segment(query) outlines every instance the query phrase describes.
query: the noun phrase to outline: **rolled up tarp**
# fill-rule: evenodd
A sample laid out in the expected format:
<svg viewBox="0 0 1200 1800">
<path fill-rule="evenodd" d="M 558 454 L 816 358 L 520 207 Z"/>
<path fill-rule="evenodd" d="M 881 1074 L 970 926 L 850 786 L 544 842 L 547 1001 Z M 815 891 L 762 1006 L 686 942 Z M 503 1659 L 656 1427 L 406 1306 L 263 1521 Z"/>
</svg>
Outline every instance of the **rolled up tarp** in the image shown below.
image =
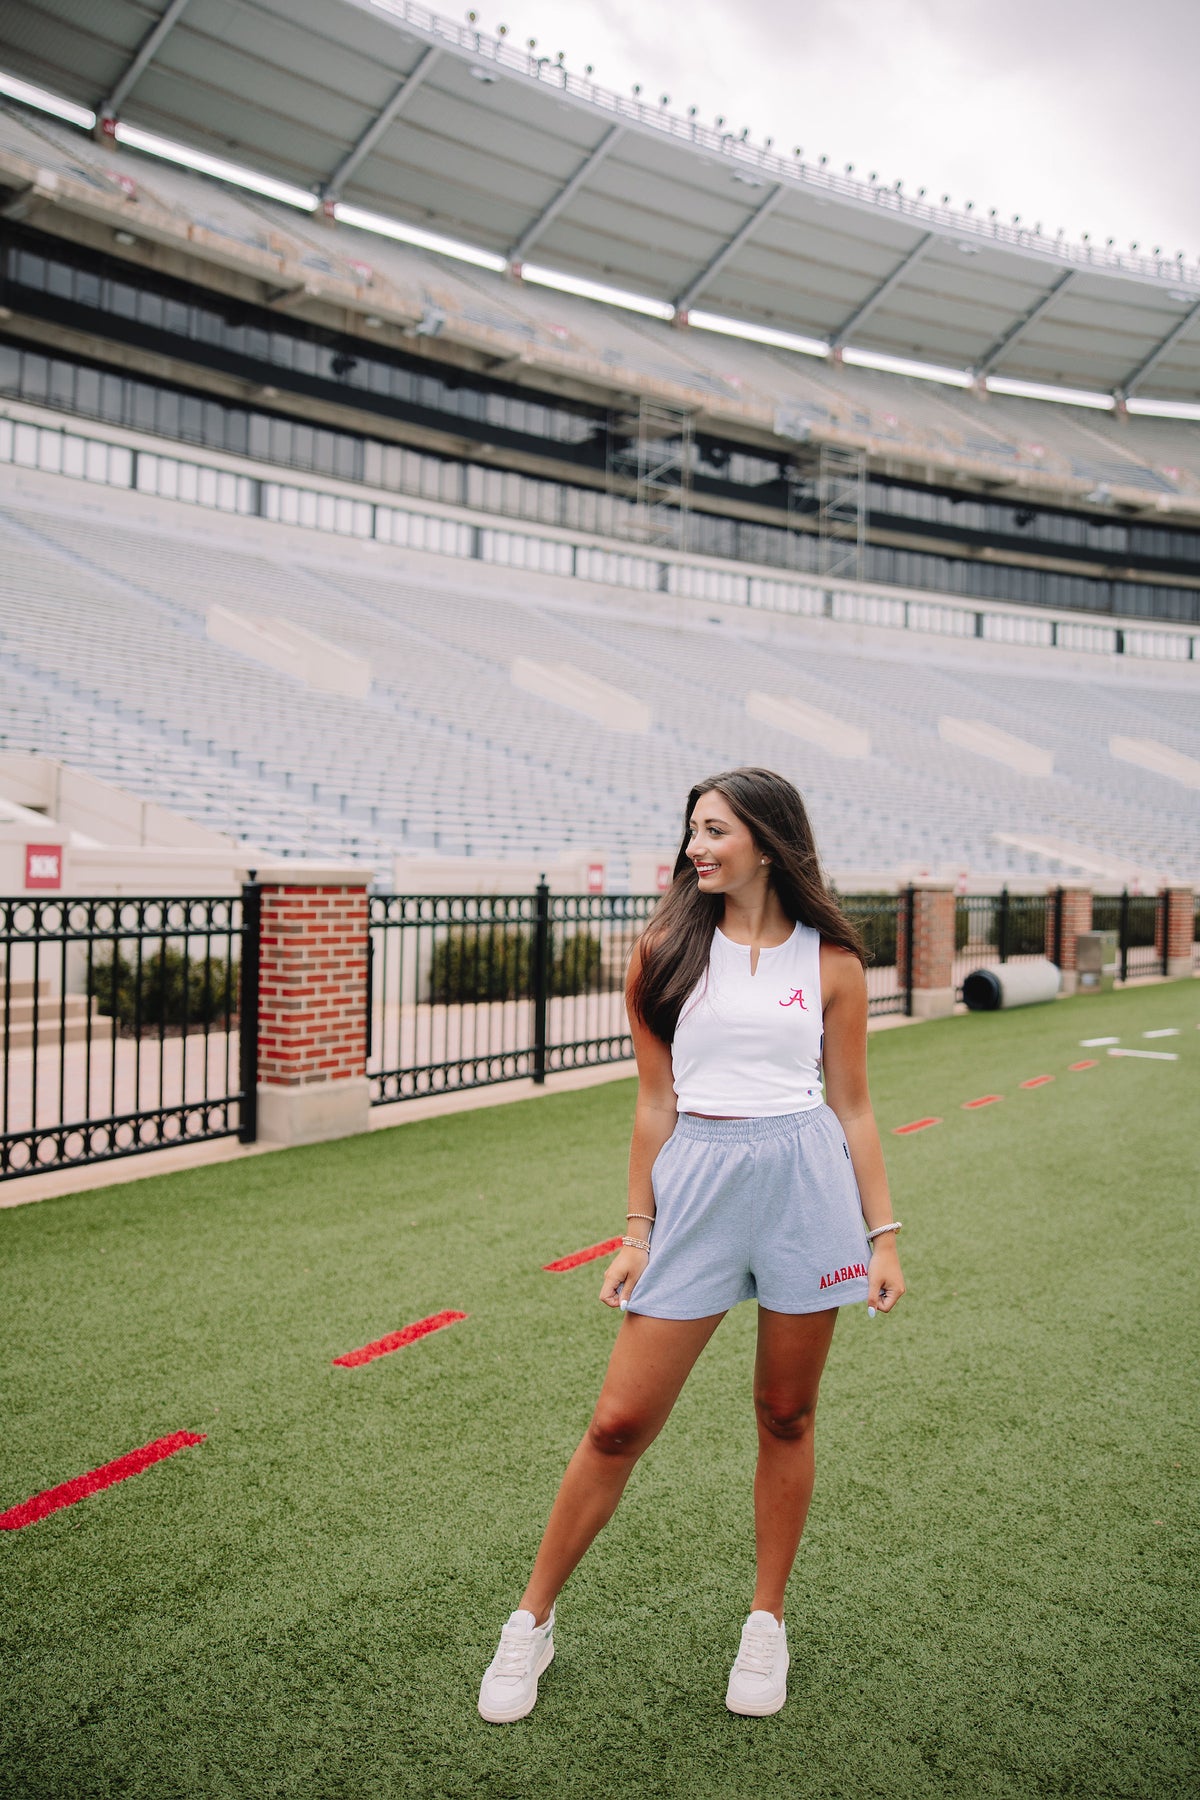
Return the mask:
<svg viewBox="0 0 1200 1800">
<path fill-rule="evenodd" d="M 994 1010 L 1049 1001 L 1057 996 L 1061 983 L 1060 969 L 1044 957 L 1026 960 L 987 965 L 967 975 L 963 983 L 963 1000 L 969 1010 Z"/>
</svg>

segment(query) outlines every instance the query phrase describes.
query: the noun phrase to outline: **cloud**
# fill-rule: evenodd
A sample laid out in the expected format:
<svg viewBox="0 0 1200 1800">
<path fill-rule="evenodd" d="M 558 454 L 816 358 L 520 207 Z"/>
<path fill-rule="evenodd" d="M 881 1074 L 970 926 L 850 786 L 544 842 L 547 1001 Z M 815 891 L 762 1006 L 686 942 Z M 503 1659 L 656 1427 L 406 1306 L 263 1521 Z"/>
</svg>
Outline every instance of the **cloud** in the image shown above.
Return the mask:
<svg viewBox="0 0 1200 1800">
<path fill-rule="evenodd" d="M 1200 230 L 1194 173 L 1194 71 L 1200 64 L 1200 7 L 1191 0 L 1141 0 L 1135 31 L 1123 0 L 857 0 L 642 0 L 516 0 L 507 17 L 515 39 L 535 34 L 551 55 L 561 47 L 576 72 L 591 61 L 602 84 L 626 91 L 638 80 L 651 101 L 668 92 L 674 110 L 695 103 L 708 123 L 722 113 L 732 127 L 830 160 L 964 202 L 1077 235 L 1082 231 L 1200 256 Z"/>
</svg>

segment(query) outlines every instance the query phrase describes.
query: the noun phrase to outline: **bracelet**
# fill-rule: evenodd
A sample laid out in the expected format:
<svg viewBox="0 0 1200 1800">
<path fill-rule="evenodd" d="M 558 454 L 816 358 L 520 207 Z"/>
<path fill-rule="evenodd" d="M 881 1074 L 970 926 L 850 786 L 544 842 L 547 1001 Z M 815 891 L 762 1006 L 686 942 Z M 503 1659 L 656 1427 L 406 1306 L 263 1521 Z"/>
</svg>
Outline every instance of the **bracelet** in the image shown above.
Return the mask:
<svg viewBox="0 0 1200 1800">
<path fill-rule="evenodd" d="M 898 1222 L 891 1222 L 880 1226 L 866 1233 L 866 1238 L 869 1243 L 883 1234 L 897 1232 L 902 1229 L 902 1224 Z"/>
<path fill-rule="evenodd" d="M 650 1245 L 649 1240 L 627 1235 L 621 1238 L 622 1247 L 639 1249 L 649 1255 L 650 1251 Z"/>
<path fill-rule="evenodd" d="M 642 1219 L 653 1225 L 656 1215 L 650 1215 L 639 1212 L 629 1212 L 625 1215 L 627 1219 Z"/>
</svg>

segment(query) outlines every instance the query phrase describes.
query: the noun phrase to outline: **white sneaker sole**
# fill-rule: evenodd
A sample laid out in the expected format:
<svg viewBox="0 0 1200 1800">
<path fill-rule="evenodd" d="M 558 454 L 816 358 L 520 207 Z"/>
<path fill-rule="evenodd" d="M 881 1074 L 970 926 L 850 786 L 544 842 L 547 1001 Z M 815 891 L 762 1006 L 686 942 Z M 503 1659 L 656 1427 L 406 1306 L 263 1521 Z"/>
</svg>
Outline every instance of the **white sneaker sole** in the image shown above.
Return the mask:
<svg viewBox="0 0 1200 1800">
<path fill-rule="evenodd" d="M 728 1710 L 738 1715 L 756 1717 L 773 1715 L 782 1709 L 787 1699 L 786 1685 L 778 1695 L 766 1701 L 758 1703 L 748 1702 L 737 1702 L 727 1694 L 725 1702 Z"/>
<path fill-rule="evenodd" d="M 486 1709 L 482 1697 L 478 1703 L 478 1710 L 484 1721 L 492 1723 L 505 1723 L 514 1722 L 526 1716 L 534 1709 L 538 1696 L 538 1681 L 553 1660 L 555 1652 L 552 1637 L 544 1650 L 534 1671 L 533 1690 L 526 1703 L 507 1710 Z"/>
</svg>

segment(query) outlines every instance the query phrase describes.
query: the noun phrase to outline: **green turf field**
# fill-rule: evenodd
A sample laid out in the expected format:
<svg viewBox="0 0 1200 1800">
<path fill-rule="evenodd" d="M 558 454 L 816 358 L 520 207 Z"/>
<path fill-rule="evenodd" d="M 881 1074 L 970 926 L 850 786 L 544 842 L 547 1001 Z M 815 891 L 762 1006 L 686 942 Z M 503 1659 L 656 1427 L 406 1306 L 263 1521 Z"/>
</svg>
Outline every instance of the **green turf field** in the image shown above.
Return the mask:
<svg viewBox="0 0 1200 1800">
<path fill-rule="evenodd" d="M 883 1130 L 932 1113 L 943 1124 L 887 1143 L 910 1292 L 894 1318 L 843 1317 L 823 1390 L 816 1500 L 790 1594 L 791 1698 L 781 1715 L 756 1722 L 724 1711 L 724 1684 L 752 1587 L 752 1305 L 725 1321 L 616 1518 L 559 1603 L 559 1650 L 534 1715 L 515 1727 L 487 1727 L 474 1712 L 478 1679 L 522 1582 L 561 1469 L 587 1419 L 617 1321 L 595 1301 L 601 1263 L 550 1276 L 540 1264 L 620 1230 L 631 1081 L 0 1212 L 0 1509 L 179 1428 L 208 1434 L 204 1443 L 25 1529 L 0 1533 L 0 1792 L 7 1796 L 286 1797 L 759 1797 L 1193 1796 L 1197 1791 L 1197 1325 L 1188 1272 L 1197 1174 L 1200 983 L 1186 982 L 883 1033 L 870 1042 L 877 1113 Z M 466 1321 L 363 1368 L 333 1368 L 332 1357 L 445 1307 L 466 1311 Z M 1126 1046 L 1177 1052 L 1178 1062 L 1113 1059 L 1077 1040 L 1112 1033 Z M 967 1113 L 960 1102 L 989 1092 L 1004 1103 Z"/>
</svg>

